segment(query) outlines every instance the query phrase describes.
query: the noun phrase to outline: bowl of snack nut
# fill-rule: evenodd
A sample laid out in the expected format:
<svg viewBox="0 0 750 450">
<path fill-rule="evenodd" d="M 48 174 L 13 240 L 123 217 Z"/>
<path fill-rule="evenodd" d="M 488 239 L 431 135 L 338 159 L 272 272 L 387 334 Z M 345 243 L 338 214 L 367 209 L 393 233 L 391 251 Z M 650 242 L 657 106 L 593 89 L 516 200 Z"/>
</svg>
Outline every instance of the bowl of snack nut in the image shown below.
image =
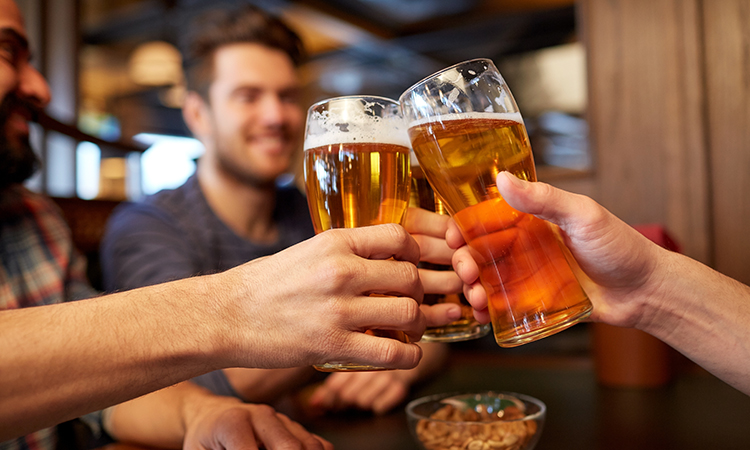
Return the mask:
<svg viewBox="0 0 750 450">
<path fill-rule="evenodd" d="M 532 397 L 516 393 L 487 391 L 478 393 L 460 393 L 440 394 L 424 397 L 412 401 L 406 406 L 407 419 L 412 434 L 423 450 L 532 450 L 539 439 L 545 421 L 546 407 L 544 403 Z"/>
</svg>

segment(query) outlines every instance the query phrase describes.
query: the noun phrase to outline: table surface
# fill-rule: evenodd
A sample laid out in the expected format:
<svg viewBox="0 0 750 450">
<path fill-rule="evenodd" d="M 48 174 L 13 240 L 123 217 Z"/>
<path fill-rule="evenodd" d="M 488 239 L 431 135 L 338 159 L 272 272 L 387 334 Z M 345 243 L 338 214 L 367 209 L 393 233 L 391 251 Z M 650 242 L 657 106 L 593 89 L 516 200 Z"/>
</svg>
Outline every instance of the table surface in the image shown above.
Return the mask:
<svg viewBox="0 0 750 450">
<path fill-rule="evenodd" d="M 409 399 L 436 393 L 489 390 L 518 392 L 533 396 L 546 403 L 548 411 L 545 425 L 536 450 L 648 450 L 695 449 L 750 450 L 750 398 L 692 364 L 685 364 L 671 382 L 663 387 L 639 389 L 602 387 L 596 380 L 590 349 L 579 342 L 588 339 L 585 328 L 581 327 L 577 332 L 569 331 L 517 349 L 499 349 L 490 338 L 472 343 L 452 344 L 451 362 L 438 376 L 413 390 Z M 409 432 L 403 405 L 383 416 L 353 411 L 314 417 L 304 414 L 291 400 L 278 405 L 280 409 L 312 431 L 331 441 L 337 450 L 419 450 Z M 125 444 L 113 444 L 102 450 L 152 450 Z"/>
<path fill-rule="evenodd" d="M 537 450 L 700 449 L 750 449 L 750 398 L 724 383 L 691 363 L 685 365 L 669 384 L 658 388 L 609 388 L 598 385 L 590 352 L 556 352 L 539 354 L 503 349 L 462 350 L 460 346 L 452 351 L 451 364 L 435 378 L 414 390 L 409 398 L 444 392 L 498 390 L 522 393 L 536 397 L 546 403 L 548 409 L 546 423 Z M 313 418 L 301 416 L 294 417 L 310 430 L 328 439 L 340 450 L 414 450 L 418 448 L 409 433 L 403 406 L 390 413 L 377 417 L 367 413 L 351 412 Z"/>
</svg>

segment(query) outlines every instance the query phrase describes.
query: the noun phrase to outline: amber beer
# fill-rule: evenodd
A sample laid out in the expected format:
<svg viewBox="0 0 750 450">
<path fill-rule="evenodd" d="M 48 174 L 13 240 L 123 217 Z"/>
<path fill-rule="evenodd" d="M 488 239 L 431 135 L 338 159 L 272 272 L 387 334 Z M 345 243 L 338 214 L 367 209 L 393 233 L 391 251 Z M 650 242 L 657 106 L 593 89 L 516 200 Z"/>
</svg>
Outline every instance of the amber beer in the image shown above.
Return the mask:
<svg viewBox="0 0 750 450">
<path fill-rule="evenodd" d="M 408 206 L 410 187 L 410 149 L 404 124 L 394 100 L 376 97 L 340 97 L 315 104 L 309 110 L 305 137 L 304 172 L 308 203 L 316 234 L 335 228 L 350 228 L 389 223 L 403 224 Z M 379 367 L 365 366 L 352 363 L 331 362 L 313 367 L 321 371 L 341 371 L 384 370 Z M 368 334 L 396 339 L 408 343 L 408 338 L 402 331 L 382 330 L 366 330 Z"/>
<path fill-rule="evenodd" d="M 454 303 L 459 305 L 461 309 L 461 317 L 457 320 L 446 325 L 437 327 L 428 327 L 422 337 L 422 341 L 429 342 L 455 342 L 479 338 L 484 336 L 490 331 L 490 326 L 481 324 L 473 317 L 473 309 L 462 293 L 455 294 L 424 294 L 423 304 L 430 305 L 442 303 Z M 411 181 L 410 206 L 424 209 L 441 214 L 448 214 L 443 201 L 434 193 L 418 163 L 412 157 L 411 164 Z M 452 270 L 451 265 L 443 265 L 421 262 L 420 267 L 431 270 Z"/>
<path fill-rule="evenodd" d="M 536 181 L 535 167 L 527 135 L 519 113 L 489 113 L 473 112 L 443 115 L 439 120 L 427 119 L 410 123 L 409 133 L 413 147 L 423 170 L 437 192 L 441 194 L 451 214 L 458 225 L 480 269 L 480 280 L 488 295 L 488 305 L 496 340 L 501 347 L 513 347 L 547 336 L 570 326 L 591 312 L 591 304 L 575 276 L 568 261 L 572 256 L 563 244 L 556 228 L 545 221 L 513 209 L 499 195 L 495 180 L 500 171 L 506 170 L 525 180 Z"/>
<path fill-rule="evenodd" d="M 385 143 L 356 143 L 352 142 L 327 145 L 305 150 L 304 160 L 306 187 L 311 214 L 316 233 L 335 228 L 349 228 L 389 223 L 403 224 L 408 206 L 410 173 L 409 160 L 409 148 L 400 145 Z"/>
</svg>

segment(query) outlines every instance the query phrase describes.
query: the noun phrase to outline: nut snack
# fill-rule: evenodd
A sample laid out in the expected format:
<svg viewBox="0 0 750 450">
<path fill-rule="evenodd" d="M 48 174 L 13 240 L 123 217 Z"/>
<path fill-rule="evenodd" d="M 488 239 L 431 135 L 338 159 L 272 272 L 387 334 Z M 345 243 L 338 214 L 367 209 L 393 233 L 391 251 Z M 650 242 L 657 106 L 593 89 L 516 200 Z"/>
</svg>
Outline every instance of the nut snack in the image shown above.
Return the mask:
<svg viewBox="0 0 750 450">
<path fill-rule="evenodd" d="M 523 450 L 533 448 L 537 441 L 545 416 L 544 404 L 535 399 L 517 394 L 497 393 L 490 393 L 437 396 L 416 400 L 407 406 L 407 413 L 412 424 L 412 432 L 425 450 Z"/>
</svg>

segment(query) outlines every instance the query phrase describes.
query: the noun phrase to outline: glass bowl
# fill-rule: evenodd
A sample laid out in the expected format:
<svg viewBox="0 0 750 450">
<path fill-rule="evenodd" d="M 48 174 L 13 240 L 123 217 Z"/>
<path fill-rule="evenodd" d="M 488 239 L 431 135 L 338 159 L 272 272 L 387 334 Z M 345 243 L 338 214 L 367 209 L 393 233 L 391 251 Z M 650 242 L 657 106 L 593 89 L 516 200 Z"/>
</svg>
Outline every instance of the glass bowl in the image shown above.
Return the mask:
<svg viewBox="0 0 750 450">
<path fill-rule="evenodd" d="M 532 450 L 540 438 L 546 415 L 546 405 L 538 399 L 526 395 L 508 392 L 499 392 L 487 391 L 474 393 L 449 393 L 427 396 L 412 401 L 405 407 L 410 431 L 420 447 L 425 450 Z"/>
</svg>

